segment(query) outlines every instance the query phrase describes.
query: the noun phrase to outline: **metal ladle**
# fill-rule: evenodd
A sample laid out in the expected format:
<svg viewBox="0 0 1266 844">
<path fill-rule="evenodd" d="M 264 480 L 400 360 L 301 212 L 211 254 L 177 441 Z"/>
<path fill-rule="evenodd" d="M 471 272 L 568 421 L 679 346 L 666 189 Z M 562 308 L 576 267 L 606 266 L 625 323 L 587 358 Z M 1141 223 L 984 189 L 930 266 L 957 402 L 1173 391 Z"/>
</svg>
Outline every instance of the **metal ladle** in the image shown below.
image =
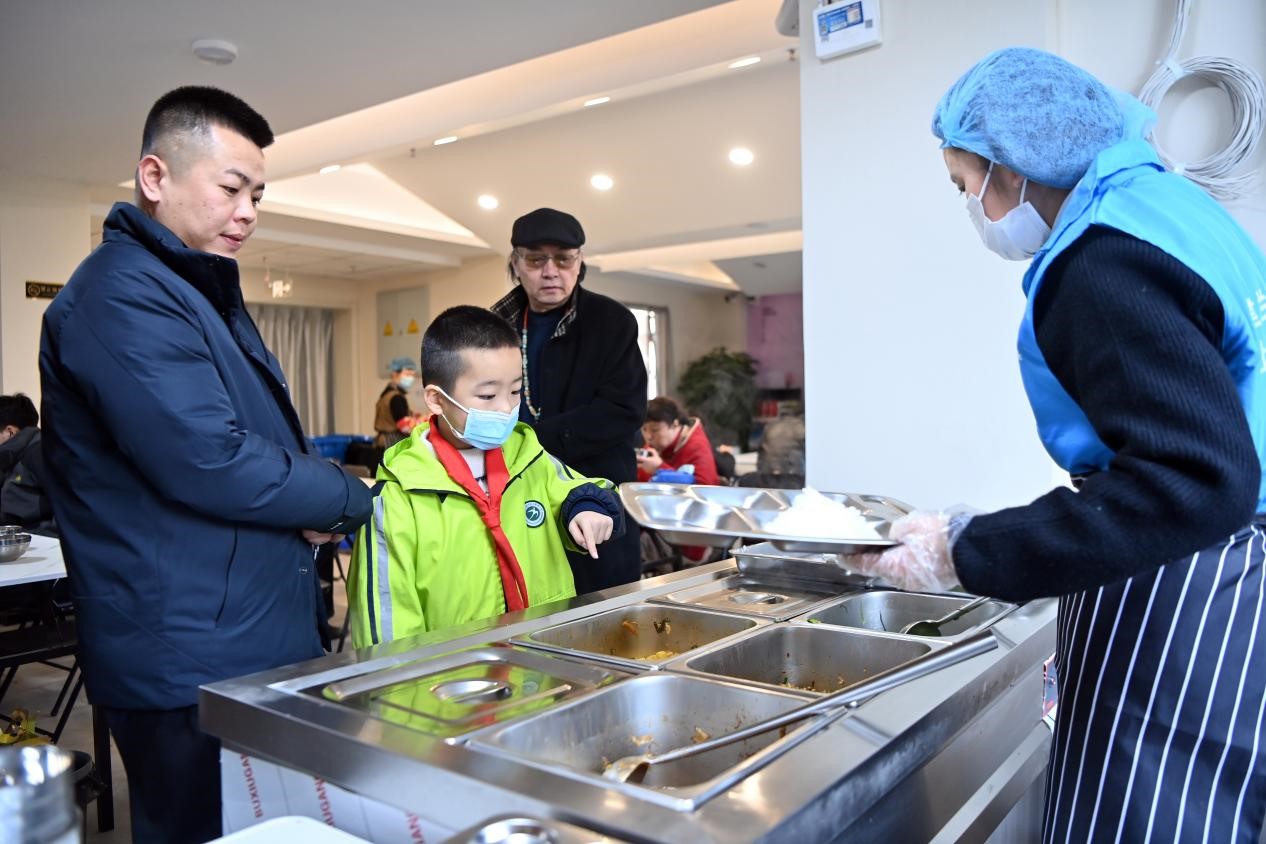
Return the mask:
<svg viewBox="0 0 1266 844">
<path fill-rule="evenodd" d="M 766 762 L 838 720 L 866 700 L 899 685 L 994 649 L 999 643 L 988 630 L 974 636 L 955 643 L 908 663 L 878 674 L 865 681 L 830 694 L 808 704 L 794 708 L 774 717 L 759 721 L 736 731 L 695 744 L 670 750 L 660 754 L 640 754 L 621 757 L 603 769 L 603 778 L 619 782 L 641 783 L 650 767 L 701 754 L 766 732 L 772 729 L 815 715 L 822 716 L 816 723 L 806 728 L 794 741 L 790 740 L 767 758 Z"/>
<path fill-rule="evenodd" d="M 990 599 L 986 596 L 980 596 L 940 618 L 933 620 L 926 619 L 913 622 L 902 627 L 899 632 L 904 635 L 914 635 L 932 637 L 941 637 L 941 626 L 958 619 L 982 605 Z"/>
</svg>

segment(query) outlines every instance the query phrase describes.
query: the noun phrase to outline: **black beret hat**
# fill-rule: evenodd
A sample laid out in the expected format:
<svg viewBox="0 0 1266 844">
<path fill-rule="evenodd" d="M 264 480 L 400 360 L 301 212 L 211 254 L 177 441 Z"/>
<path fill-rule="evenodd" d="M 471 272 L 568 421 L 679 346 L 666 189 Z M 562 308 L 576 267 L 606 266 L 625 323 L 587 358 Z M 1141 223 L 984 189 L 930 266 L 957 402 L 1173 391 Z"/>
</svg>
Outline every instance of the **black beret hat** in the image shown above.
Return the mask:
<svg viewBox="0 0 1266 844">
<path fill-rule="evenodd" d="M 510 244 L 515 247 L 531 247 L 547 244 L 568 248 L 580 248 L 585 242 L 585 235 L 580 223 L 574 216 L 551 208 L 540 208 L 518 218 L 513 224 Z"/>
</svg>

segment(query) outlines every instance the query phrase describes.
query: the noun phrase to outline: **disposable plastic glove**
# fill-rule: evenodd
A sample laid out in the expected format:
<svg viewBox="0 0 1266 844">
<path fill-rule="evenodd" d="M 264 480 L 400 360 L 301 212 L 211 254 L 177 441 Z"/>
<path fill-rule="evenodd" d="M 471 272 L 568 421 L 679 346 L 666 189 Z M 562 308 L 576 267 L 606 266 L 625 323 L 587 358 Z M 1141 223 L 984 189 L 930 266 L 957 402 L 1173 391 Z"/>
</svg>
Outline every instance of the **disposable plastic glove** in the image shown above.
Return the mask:
<svg viewBox="0 0 1266 844">
<path fill-rule="evenodd" d="M 881 553 L 864 553 L 844 556 L 844 562 L 857 571 L 879 579 L 902 590 L 922 592 L 938 592 L 950 590 L 958 584 L 958 578 L 951 559 L 949 547 L 952 539 L 958 535 L 970 517 L 961 515 L 952 517 L 948 513 L 917 511 L 895 521 L 890 528 L 889 537 L 902 543 Z"/>
</svg>

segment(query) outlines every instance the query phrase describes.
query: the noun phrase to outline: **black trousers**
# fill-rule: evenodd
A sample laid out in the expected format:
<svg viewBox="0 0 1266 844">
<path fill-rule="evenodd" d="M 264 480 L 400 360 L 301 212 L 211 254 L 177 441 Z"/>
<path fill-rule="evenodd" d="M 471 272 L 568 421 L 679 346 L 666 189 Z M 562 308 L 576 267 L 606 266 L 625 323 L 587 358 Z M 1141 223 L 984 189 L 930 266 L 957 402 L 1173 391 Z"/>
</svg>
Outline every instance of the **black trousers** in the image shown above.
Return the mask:
<svg viewBox="0 0 1266 844">
<path fill-rule="evenodd" d="M 625 529 L 622 535 L 611 539 L 598 546 L 598 559 L 593 559 L 585 552 L 580 553 L 568 552 L 568 560 L 571 565 L 577 593 L 581 595 L 620 585 L 636 582 L 641 576 L 640 527 L 625 513 Z"/>
<path fill-rule="evenodd" d="M 102 707 L 105 719 L 114 738 L 127 775 L 133 843 L 138 844 L 201 844 L 221 835 L 221 786 L 219 760 L 220 742 L 198 729 L 197 706 L 171 710 L 132 710 Z"/>
</svg>

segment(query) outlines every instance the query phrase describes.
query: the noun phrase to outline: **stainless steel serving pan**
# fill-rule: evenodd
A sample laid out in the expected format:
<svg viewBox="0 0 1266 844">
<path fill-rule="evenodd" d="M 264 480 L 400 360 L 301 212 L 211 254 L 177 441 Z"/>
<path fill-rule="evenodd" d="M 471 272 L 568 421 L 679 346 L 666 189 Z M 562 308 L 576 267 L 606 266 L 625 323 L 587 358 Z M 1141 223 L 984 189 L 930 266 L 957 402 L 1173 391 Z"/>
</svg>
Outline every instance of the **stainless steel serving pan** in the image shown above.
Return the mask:
<svg viewBox="0 0 1266 844">
<path fill-rule="evenodd" d="M 308 691 L 336 703 L 418 731 L 447 739 L 550 707 L 628 675 L 610 667 L 555 657 L 538 651 L 503 645 L 493 645 L 417 660 L 315 688 Z"/>
<path fill-rule="evenodd" d="M 817 696 L 847 688 L 905 664 L 924 657 L 941 645 L 935 639 L 914 640 L 819 625 L 772 625 L 748 636 L 707 649 L 669 663 L 667 669 L 715 676 L 785 692 L 800 692 Z"/>
<path fill-rule="evenodd" d="M 841 554 L 786 551 L 777 548 L 771 542 L 763 542 L 736 548 L 731 552 L 739 571 L 745 575 L 756 578 L 787 577 L 819 582 L 829 585 L 839 593 L 869 588 L 874 582 L 873 578 L 854 572 L 847 567 Z"/>
<path fill-rule="evenodd" d="M 802 706 L 806 698 L 716 679 L 652 671 L 602 689 L 542 714 L 472 735 L 469 746 L 498 755 L 504 754 L 561 775 L 586 781 L 685 812 L 717 793 L 716 783 L 760 766 L 762 756 L 782 737 L 776 729 L 710 753 L 655 772 L 641 784 L 614 783 L 603 778 L 603 770 L 615 760 L 628 755 L 669 749 L 698 742 L 701 737 L 720 736 Z"/>
<path fill-rule="evenodd" d="M 668 542 L 675 544 L 729 547 L 738 539 L 768 541 L 781 551 L 835 553 L 844 554 L 870 550 L 882 550 L 897 543 L 887 537 L 892 522 L 911 511 L 911 506 L 885 496 L 850 493 L 822 493 L 827 497 L 858 510 L 880 538 L 794 536 L 771 531 L 768 525 L 782 512 L 792 507 L 803 491 L 791 490 L 649 483 L 627 483 L 620 486 L 621 498 L 630 516 L 642 526 L 656 531 Z"/>
<path fill-rule="evenodd" d="M 926 619 L 935 619 L 965 605 L 970 600 L 970 596 L 902 592 L 893 590 L 876 589 L 852 594 L 822 605 L 795 619 L 794 623 L 869 630 L 898 634 L 907 624 Z M 1015 609 L 1016 605 L 992 599 L 970 613 L 943 626 L 940 638 L 946 640 L 960 639 L 990 626 Z"/>
<path fill-rule="evenodd" d="M 659 597 L 652 598 L 650 602 L 690 606 L 781 621 L 811 610 L 840 596 L 843 590 L 828 582 L 785 577 L 777 574 L 762 576 L 738 574 Z"/>
<path fill-rule="evenodd" d="M 768 622 L 757 618 L 730 615 L 684 607 L 644 603 L 607 611 L 589 617 L 544 628 L 512 641 L 575 657 L 588 658 L 612 663 L 636 670 L 657 668 L 666 662 L 710 644 L 751 630 Z"/>
</svg>

